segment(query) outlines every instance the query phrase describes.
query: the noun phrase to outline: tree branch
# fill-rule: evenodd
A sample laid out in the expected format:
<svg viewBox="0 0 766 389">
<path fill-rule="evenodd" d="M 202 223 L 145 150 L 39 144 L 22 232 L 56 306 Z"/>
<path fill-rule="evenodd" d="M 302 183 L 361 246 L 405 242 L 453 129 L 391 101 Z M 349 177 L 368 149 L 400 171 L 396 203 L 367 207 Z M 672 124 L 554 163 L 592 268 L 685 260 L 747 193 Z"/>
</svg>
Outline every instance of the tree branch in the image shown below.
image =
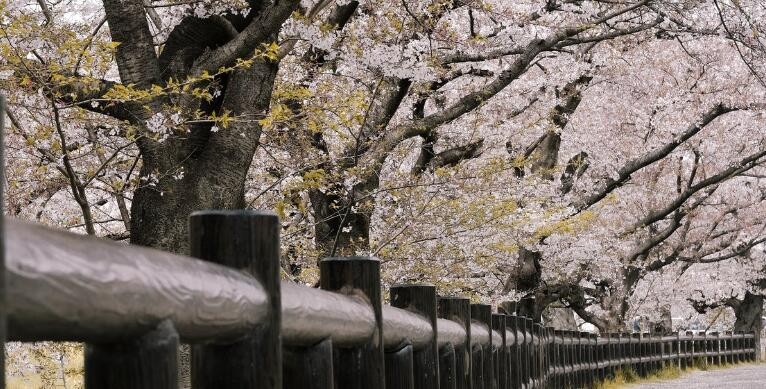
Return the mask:
<svg viewBox="0 0 766 389">
<path fill-rule="evenodd" d="M 654 223 L 664 218 L 682 206 L 690 198 L 699 191 L 708 187 L 713 186 L 747 171 L 752 169 L 762 163 L 761 159 L 766 157 L 766 149 L 750 155 L 742 159 L 728 168 L 714 175 L 691 186 L 678 196 L 669 204 L 665 207 L 651 212 L 632 226 L 630 230 L 636 230 Z"/>
<path fill-rule="evenodd" d="M 497 78 L 481 89 L 465 95 L 452 105 L 445 109 L 410 123 L 398 126 L 386 132 L 384 136 L 363 156 L 363 166 L 376 166 L 366 174 L 373 174 L 384 161 L 389 152 L 403 140 L 416 136 L 421 136 L 441 125 L 452 121 L 477 108 L 483 103 L 504 89 L 524 73 L 538 54 L 551 49 L 561 41 L 575 36 L 605 22 L 646 5 L 649 0 L 644 0 L 606 14 L 602 17 L 585 24 L 561 29 L 544 39 L 535 40 L 529 43 L 524 50 L 509 67 L 500 73 Z"/>
<path fill-rule="evenodd" d="M 231 65 L 239 58 L 244 58 L 250 55 L 263 43 L 279 30 L 283 24 L 300 4 L 300 0 L 281 0 L 275 2 L 252 20 L 245 29 L 240 32 L 236 38 L 217 48 L 204 54 L 195 61 L 191 72 L 192 76 L 201 74 L 206 71 L 211 72 L 216 72 L 222 67 Z"/>
<path fill-rule="evenodd" d="M 674 138 L 669 142 L 661 147 L 629 161 L 618 170 L 616 179 L 608 178 L 598 191 L 573 204 L 578 213 L 597 203 L 604 198 L 610 193 L 621 186 L 631 178 L 632 174 L 666 157 L 682 144 L 697 134 L 715 119 L 727 113 L 738 110 L 737 108 L 733 108 L 718 104 L 706 112 L 698 122 L 693 124 Z"/>
</svg>

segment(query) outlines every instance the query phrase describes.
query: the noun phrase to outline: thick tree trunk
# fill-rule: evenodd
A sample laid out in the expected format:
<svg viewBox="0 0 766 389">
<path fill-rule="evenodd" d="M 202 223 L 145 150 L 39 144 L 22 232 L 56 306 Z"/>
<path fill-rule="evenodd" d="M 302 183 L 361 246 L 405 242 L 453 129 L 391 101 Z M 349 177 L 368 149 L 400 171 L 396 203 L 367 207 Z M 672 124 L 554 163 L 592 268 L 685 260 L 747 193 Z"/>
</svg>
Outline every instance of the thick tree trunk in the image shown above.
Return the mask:
<svg viewBox="0 0 766 389">
<path fill-rule="evenodd" d="M 141 145 L 143 161 L 141 176 L 159 175 L 158 183 L 150 186 L 145 182 L 135 191 L 131 209 L 131 243 L 189 255 L 188 220 L 192 212 L 205 209 L 236 209 L 245 207 L 244 194 L 244 185 L 262 130 L 254 119 L 234 123 L 216 133 L 210 133 L 209 128 L 201 134 L 195 134 L 187 141 L 169 140 L 163 143 L 144 140 Z M 249 69 L 236 71 L 230 76 L 222 107 L 234 114 L 259 119 L 267 112 L 278 66 L 273 63 L 256 63 Z M 179 348 L 179 387 L 183 389 L 190 388 L 190 353 L 188 345 Z M 177 179 L 179 172 L 183 172 L 183 178 Z"/>
<path fill-rule="evenodd" d="M 552 327 L 558 330 L 566 330 L 575 331 L 579 330 L 574 314 L 573 310 L 569 308 L 561 306 L 548 306 L 543 313 L 543 317 L 545 321 L 545 326 Z"/>
<path fill-rule="evenodd" d="M 764 296 L 753 294 L 748 291 L 743 299 L 735 309 L 735 318 L 734 331 L 755 332 L 757 351 L 757 360 L 761 359 L 761 348 L 760 341 L 763 328 L 763 310 Z"/>
<path fill-rule="evenodd" d="M 370 247 L 370 233 L 371 219 L 375 205 L 374 198 L 371 194 L 378 186 L 378 179 L 371 179 L 370 181 L 354 186 L 352 194 L 341 195 L 343 188 L 335 188 L 335 190 L 324 192 L 313 190 L 309 193 L 315 221 L 315 243 L 320 255 L 318 259 L 331 256 L 347 256 L 368 251 Z"/>
<path fill-rule="evenodd" d="M 763 314 L 763 310 L 764 296 L 753 294 L 747 291 L 744 298 L 735 309 L 735 319 L 734 330 L 747 332 L 754 331 L 758 334 L 763 328 L 761 318 Z"/>
<path fill-rule="evenodd" d="M 143 163 L 141 176 L 160 175 L 158 183 L 152 186 L 144 182 L 134 195 L 131 210 L 132 229 L 131 234 L 131 243 L 158 248 L 179 253 L 188 253 L 188 217 L 193 211 L 205 209 L 235 209 L 245 207 L 244 196 L 244 184 L 261 132 L 260 126 L 249 120 L 234 123 L 216 133 L 210 133 L 192 142 L 178 142 L 171 140 L 161 143 L 146 141 L 142 146 Z M 261 116 L 267 113 L 278 65 L 271 63 L 259 63 L 246 70 L 237 71 L 230 77 L 222 107 L 236 115 Z M 183 172 L 183 178 L 175 179 L 173 172 Z"/>
</svg>

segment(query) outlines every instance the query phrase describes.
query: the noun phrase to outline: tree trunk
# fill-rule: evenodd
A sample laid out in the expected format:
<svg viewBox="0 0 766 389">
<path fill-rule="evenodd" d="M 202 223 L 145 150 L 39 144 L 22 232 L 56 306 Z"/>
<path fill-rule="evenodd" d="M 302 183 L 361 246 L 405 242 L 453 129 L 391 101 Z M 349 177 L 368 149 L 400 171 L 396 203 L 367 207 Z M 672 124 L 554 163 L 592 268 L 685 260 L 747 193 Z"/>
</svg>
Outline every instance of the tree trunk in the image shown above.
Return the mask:
<svg viewBox="0 0 766 389">
<path fill-rule="evenodd" d="M 259 125 L 249 121 L 233 123 L 227 128 L 192 141 L 175 141 L 170 139 L 163 143 L 144 141 L 142 145 L 143 165 L 141 171 L 142 178 L 154 174 L 160 176 L 156 185 L 150 186 L 145 182 L 136 190 L 131 208 L 132 229 L 131 234 L 131 243 L 158 248 L 178 253 L 188 253 L 188 216 L 195 211 L 205 209 L 236 209 L 245 207 L 244 196 L 244 183 L 262 131 Z M 263 115 L 268 109 L 278 65 L 272 63 L 256 63 L 250 69 L 235 71 L 228 82 L 222 108 L 230 111 L 235 115 Z M 183 178 L 177 179 L 170 173 L 183 171 Z"/>
<path fill-rule="evenodd" d="M 315 241 L 319 256 L 318 260 L 324 257 L 335 256 L 348 256 L 369 250 L 371 217 L 375 206 L 374 198 L 371 194 L 378 186 L 378 178 L 374 178 L 369 181 L 355 185 L 351 194 L 341 195 L 344 189 L 337 187 L 333 190 L 322 192 L 318 190 L 312 190 L 309 194 L 314 213 L 315 225 Z"/>
<path fill-rule="evenodd" d="M 744 299 L 735 307 L 735 318 L 734 331 L 754 332 L 756 340 L 757 354 L 757 360 L 760 361 L 761 353 L 761 348 L 760 341 L 763 328 L 763 320 L 762 322 L 764 297 L 760 295 L 753 294 L 748 291 L 745 295 Z"/>
<path fill-rule="evenodd" d="M 188 220 L 193 211 L 208 209 L 237 209 L 246 207 L 244 199 L 244 184 L 263 128 L 254 121 L 233 122 L 229 127 L 212 134 L 207 128 L 202 134 L 192 132 L 189 140 L 179 140 L 169 139 L 163 144 L 144 139 L 140 144 L 143 163 L 140 176 L 147 177 L 153 174 L 159 176 L 156 185 L 149 185 L 145 182 L 135 191 L 131 209 L 131 243 L 189 255 Z M 249 69 L 235 71 L 228 81 L 222 108 L 235 114 L 258 118 L 262 117 L 268 110 L 278 65 L 274 63 L 256 63 Z M 190 353 L 188 345 L 183 345 L 179 350 L 179 388 L 191 388 L 190 375 Z M 177 179 L 179 172 L 183 172 L 183 178 Z"/>
<path fill-rule="evenodd" d="M 579 329 L 572 309 L 561 306 L 548 306 L 543 313 L 543 317 L 545 320 L 546 327 L 552 327 L 558 330 L 563 330 L 578 331 Z"/>
<path fill-rule="evenodd" d="M 753 331 L 759 334 L 763 327 L 761 318 L 763 313 L 764 296 L 753 294 L 747 291 L 744 298 L 735 309 L 735 319 L 734 330 L 748 332 Z"/>
</svg>

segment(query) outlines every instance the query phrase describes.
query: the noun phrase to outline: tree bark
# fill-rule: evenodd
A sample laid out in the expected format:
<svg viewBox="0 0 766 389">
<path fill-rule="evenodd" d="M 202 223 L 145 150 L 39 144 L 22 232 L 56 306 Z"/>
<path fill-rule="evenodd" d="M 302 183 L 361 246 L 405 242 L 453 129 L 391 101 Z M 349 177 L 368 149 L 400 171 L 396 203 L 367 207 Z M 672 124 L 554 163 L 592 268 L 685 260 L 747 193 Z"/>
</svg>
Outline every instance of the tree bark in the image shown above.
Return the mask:
<svg viewBox="0 0 766 389">
<path fill-rule="evenodd" d="M 165 172 L 154 187 L 143 183 L 135 192 L 131 210 L 132 231 L 131 243 L 158 248 L 179 253 L 188 253 L 188 217 L 194 211 L 204 209 L 233 209 L 244 208 L 244 184 L 261 132 L 261 126 L 248 122 L 233 122 L 229 127 L 216 133 L 209 133 L 207 141 L 193 145 L 183 144 L 169 140 L 162 144 L 153 142 L 142 148 L 143 164 L 141 171 L 142 177 Z M 229 80 L 222 107 L 237 115 L 262 116 L 267 112 L 278 66 L 274 63 L 255 63 L 250 69 L 234 71 Z M 179 170 L 179 165 L 185 175 L 179 180 L 166 173 Z"/>
</svg>

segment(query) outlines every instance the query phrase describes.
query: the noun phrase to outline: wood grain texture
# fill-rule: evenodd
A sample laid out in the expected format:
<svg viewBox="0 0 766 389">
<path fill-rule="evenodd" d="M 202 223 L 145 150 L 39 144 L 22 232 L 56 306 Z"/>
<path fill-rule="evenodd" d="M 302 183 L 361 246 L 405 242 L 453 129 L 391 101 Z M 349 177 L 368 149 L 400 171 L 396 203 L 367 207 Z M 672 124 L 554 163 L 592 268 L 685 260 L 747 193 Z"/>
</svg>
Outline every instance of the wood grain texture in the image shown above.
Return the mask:
<svg viewBox="0 0 766 389">
<path fill-rule="evenodd" d="M 171 322 L 166 320 L 160 323 L 157 328 L 136 339 L 117 343 L 99 344 L 87 344 L 85 352 L 85 389 L 99 389 L 103 388 L 116 389 L 178 389 L 178 367 L 176 350 L 180 340 Z"/>
<path fill-rule="evenodd" d="M 366 342 L 376 330 L 375 313 L 372 307 L 363 296 L 349 295 L 312 288 L 285 281 L 281 283 L 282 293 L 282 337 L 285 344 L 293 346 L 312 346 L 328 338 L 332 340 L 333 345 L 339 347 L 347 347 Z M 407 335 L 407 331 L 402 334 Z"/>
<path fill-rule="evenodd" d="M 483 366 L 482 370 L 483 374 L 483 388 L 491 389 L 492 388 L 496 388 L 496 384 L 494 374 L 494 357 L 493 352 L 494 344 L 497 340 L 493 335 L 493 331 L 491 329 L 492 323 L 491 314 L 491 306 L 484 304 L 471 304 L 471 317 L 474 322 L 478 323 L 488 331 L 489 342 L 483 344 Z"/>
<path fill-rule="evenodd" d="M 238 338 L 252 329 L 265 318 L 268 311 L 266 293 L 256 280 L 238 271 L 187 257 L 75 234 L 6 218 L 8 324 L 9 338 L 18 341 L 59 340 L 85 341 L 101 343 L 129 339 L 152 330 L 166 318 L 173 323 L 182 340 L 189 341 Z"/>
<path fill-rule="evenodd" d="M 385 389 L 408 389 L 421 388 L 416 385 L 414 375 L 414 354 L 412 345 L 405 345 L 400 350 L 385 352 Z"/>
<path fill-rule="evenodd" d="M 302 347 L 298 346 L 290 347 L 284 347 L 283 352 L 283 372 L 284 388 L 319 389 L 334 389 L 333 345 L 331 340 L 327 339 L 312 346 Z"/>
<path fill-rule="evenodd" d="M 470 389 L 472 384 L 471 351 L 471 344 L 472 338 L 471 329 L 470 302 L 468 298 L 452 297 L 444 297 L 440 296 L 438 299 L 438 308 L 437 313 L 439 318 L 453 322 L 458 324 L 465 334 L 465 342 L 457 343 L 453 343 L 455 350 L 455 374 L 456 378 L 455 389 Z"/>
<path fill-rule="evenodd" d="M 440 389 L 457 389 L 456 359 L 455 348 L 451 342 L 439 348 L 439 377 Z"/>
<path fill-rule="evenodd" d="M 375 314 L 376 330 L 364 345 L 352 348 L 335 348 L 334 353 L 334 365 L 338 367 L 335 371 L 336 388 L 341 389 L 381 389 L 385 387 L 383 334 L 382 301 L 380 279 L 380 261 L 367 257 L 350 257 L 346 258 L 326 258 L 320 262 L 320 287 L 325 290 L 338 291 L 348 294 L 355 294 L 365 297 L 371 305 Z"/>
<path fill-rule="evenodd" d="M 192 388 L 197 389 L 214 389 L 218 388 L 245 389 L 253 388 L 282 389 L 282 349 L 280 333 L 281 313 L 279 238 L 280 224 L 279 219 L 275 214 L 248 210 L 237 210 L 229 211 L 211 210 L 192 213 L 190 220 L 190 244 L 192 256 L 236 269 L 243 269 L 257 280 L 266 290 L 268 302 L 268 315 L 246 338 L 232 343 L 212 343 L 196 345 L 192 348 Z"/>
<path fill-rule="evenodd" d="M 497 384 L 499 389 L 509 389 L 509 381 L 507 371 L 505 367 L 507 364 L 508 353 L 506 345 L 507 340 L 506 337 L 506 316 L 502 314 L 492 314 L 492 330 L 499 332 L 501 344 L 496 345 L 495 362 L 495 372 Z"/>
<path fill-rule="evenodd" d="M 415 348 L 413 357 L 415 384 L 418 389 L 439 389 L 439 356 L 438 345 L 437 308 L 436 287 L 432 285 L 397 285 L 390 288 L 390 300 L 392 306 L 404 309 L 417 314 L 426 319 L 426 325 L 432 329 L 427 341 L 423 346 Z M 385 320 L 384 322 L 384 334 L 385 332 Z"/>
<path fill-rule="evenodd" d="M 411 344 L 416 351 L 429 346 L 434 338 L 437 334 L 433 330 L 431 322 L 425 317 L 412 311 L 395 306 L 382 306 L 383 324 L 383 333 L 384 345 L 386 350 L 398 350 L 405 344 Z"/>
</svg>

